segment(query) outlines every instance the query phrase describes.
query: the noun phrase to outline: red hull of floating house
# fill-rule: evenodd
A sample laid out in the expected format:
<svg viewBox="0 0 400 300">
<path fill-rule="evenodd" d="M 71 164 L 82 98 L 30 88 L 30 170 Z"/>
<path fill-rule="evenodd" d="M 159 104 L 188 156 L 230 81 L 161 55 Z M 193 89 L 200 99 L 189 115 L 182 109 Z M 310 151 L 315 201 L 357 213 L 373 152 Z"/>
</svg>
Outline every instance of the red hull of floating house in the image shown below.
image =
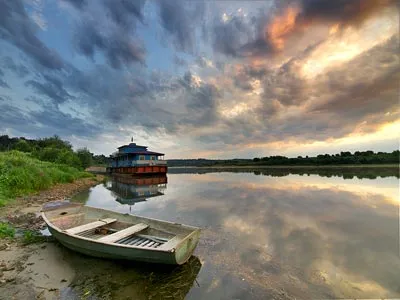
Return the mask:
<svg viewBox="0 0 400 300">
<path fill-rule="evenodd" d="M 151 151 L 148 151 L 146 146 L 140 146 L 133 143 L 128 144 L 130 145 L 125 145 L 118 148 L 118 152 L 114 153 L 111 157 L 111 165 L 107 168 L 108 172 L 114 175 L 120 174 L 133 175 L 141 175 L 162 174 L 166 174 L 168 170 L 167 164 L 165 160 L 163 160 L 164 155 L 165 154 Z"/>
<path fill-rule="evenodd" d="M 167 184 L 168 182 L 167 175 L 165 174 L 156 174 L 149 176 L 126 176 L 126 174 L 124 174 L 114 173 L 113 178 L 117 181 L 126 184 L 141 186 L 144 185 L 150 185 Z"/>
</svg>

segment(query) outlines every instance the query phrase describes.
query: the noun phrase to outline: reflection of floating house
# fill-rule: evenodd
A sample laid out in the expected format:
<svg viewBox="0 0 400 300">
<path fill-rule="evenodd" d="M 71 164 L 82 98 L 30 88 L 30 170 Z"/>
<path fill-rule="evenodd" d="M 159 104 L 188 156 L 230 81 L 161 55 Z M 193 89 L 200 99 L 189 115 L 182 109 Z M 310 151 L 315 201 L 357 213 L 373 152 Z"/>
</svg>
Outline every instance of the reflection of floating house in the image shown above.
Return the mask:
<svg viewBox="0 0 400 300">
<path fill-rule="evenodd" d="M 164 174 L 164 176 L 155 177 L 139 178 L 128 178 L 133 179 L 128 181 L 127 182 L 127 178 L 115 180 L 115 179 L 107 184 L 107 188 L 113 192 L 115 196 L 117 201 L 122 204 L 134 205 L 135 203 L 144 201 L 148 198 L 164 195 L 164 191 L 166 188 L 167 178 Z"/>
<path fill-rule="evenodd" d="M 111 164 L 107 169 L 109 173 L 114 174 L 130 174 L 134 175 L 151 174 L 163 174 L 167 173 L 167 164 L 165 160 L 163 160 L 164 154 L 155 152 L 149 151 L 146 146 L 141 146 L 134 143 L 130 143 L 129 145 L 124 145 L 118 148 L 118 152 L 114 153 L 111 157 Z"/>
</svg>

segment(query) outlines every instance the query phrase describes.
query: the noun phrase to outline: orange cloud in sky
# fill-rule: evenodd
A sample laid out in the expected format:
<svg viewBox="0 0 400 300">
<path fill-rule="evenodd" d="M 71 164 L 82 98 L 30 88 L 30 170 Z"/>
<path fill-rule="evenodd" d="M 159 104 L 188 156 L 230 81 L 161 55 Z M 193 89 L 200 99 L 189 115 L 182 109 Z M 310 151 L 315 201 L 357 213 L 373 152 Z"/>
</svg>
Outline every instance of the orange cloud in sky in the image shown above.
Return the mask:
<svg viewBox="0 0 400 300">
<path fill-rule="evenodd" d="M 345 4 L 341 2 L 330 4 L 325 7 L 321 4 L 318 8 L 308 5 L 306 0 L 299 0 L 284 8 L 280 13 L 278 13 L 266 24 L 264 29 L 265 35 L 264 37 L 267 43 L 272 45 L 274 51 L 276 52 L 284 50 L 287 40 L 291 37 L 301 32 L 308 28 L 312 25 L 325 24 L 329 26 L 329 33 L 333 34 L 351 27 L 358 27 L 372 17 L 380 14 L 382 10 L 392 5 L 396 2 L 392 0 L 352 0 Z M 335 0 L 330 1 L 335 2 Z"/>
<path fill-rule="evenodd" d="M 266 31 L 267 38 L 273 45 L 276 50 L 282 50 L 284 47 L 285 39 L 295 30 L 296 24 L 296 19 L 300 12 L 299 6 L 289 6 L 282 14 L 275 16 L 271 23 L 267 24 Z"/>
<path fill-rule="evenodd" d="M 397 13 L 389 10 L 379 17 L 370 19 L 358 28 L 347 28 L 342 32 L 338 32 L 339 28 L 337 24 L 330 28 L 330 35 L 326 40 L 313 50 L 303 62 L 300 72 L 303 77 L 308 79 L 313 78 L 325 72 L 330 68 L 349 61 L 377 45 L 386 41 L 398 32 L 398 26 L 399 18 Z"/>
</svg>

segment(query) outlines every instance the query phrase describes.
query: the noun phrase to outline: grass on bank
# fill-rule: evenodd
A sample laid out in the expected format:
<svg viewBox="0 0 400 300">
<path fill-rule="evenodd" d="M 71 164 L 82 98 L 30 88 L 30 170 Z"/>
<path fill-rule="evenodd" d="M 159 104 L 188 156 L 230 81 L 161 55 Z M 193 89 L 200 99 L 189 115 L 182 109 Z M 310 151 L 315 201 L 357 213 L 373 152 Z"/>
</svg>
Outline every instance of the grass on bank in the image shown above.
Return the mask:
<svg viewBox="0 0 400 300">
<path fill-rule="evenodd" d="M 35 243 L 41 243 L 47 240 L 47 237 L 40 234 L 39 232 L 31 230 L 23 230 L 22 233 L 18 234 L 16 233 L 16 229 L 11 225 L 7 223 L 1 222 L 0 223 L 0 240 L 3 239 L 11 239 L 20 241 L 23 245 L 27 245 Z"/>
<path fill-rule="evenodd" d="M 16 197 L 30 194 L 47 189 L 58 183 L 68 183 L 80 178 L 91 177 L 92 175 L 88 173 L 66 165 L 42 161 L 32 157 L 30 154 L 17 151 L 9 151 L 7 152 L 0 152 L 0 206 L 4 206 L 9 201 Z"/>
<path fill-rule="evenodd" d="M 9 224 L 0 222 L 0 239 L 3 238 L 13 238 L 15 233 L 15 229 L 11 226 Z"/>
</svg>

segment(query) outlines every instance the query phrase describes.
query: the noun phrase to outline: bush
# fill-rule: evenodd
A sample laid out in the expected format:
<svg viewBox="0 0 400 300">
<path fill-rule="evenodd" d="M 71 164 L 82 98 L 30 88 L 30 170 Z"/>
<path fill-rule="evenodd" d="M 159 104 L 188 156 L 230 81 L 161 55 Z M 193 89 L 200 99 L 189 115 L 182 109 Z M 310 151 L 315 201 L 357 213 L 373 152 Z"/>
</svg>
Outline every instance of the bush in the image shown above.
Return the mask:
<svg viewBox="0 0 400 300">
<path fill-rule="evenodd" d="M 8 152 L 0 152 L 0 205 L 4 205 L 8 201 L 16 197 L 32 193 L 49 188 L 58 183 L 63 183 L 72 182 L 78 178 L 89 177 L 93 175 L 81 171 L 76 168 L 61 164 L 52 163 L 38 160 L 29 154 L 16 151 L 10 151 Z"/>
</svg>

